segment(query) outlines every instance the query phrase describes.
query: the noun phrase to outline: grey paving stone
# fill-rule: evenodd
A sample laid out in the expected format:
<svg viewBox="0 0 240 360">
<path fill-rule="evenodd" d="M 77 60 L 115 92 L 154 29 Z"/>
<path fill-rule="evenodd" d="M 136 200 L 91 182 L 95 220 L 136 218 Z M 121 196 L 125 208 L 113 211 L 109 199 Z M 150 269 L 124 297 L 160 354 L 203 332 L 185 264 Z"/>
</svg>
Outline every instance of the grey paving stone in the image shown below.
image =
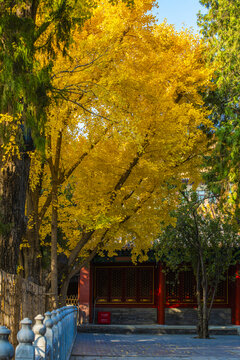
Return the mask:
<svg viewBox="0 0 240 360">
<path fill-rule="evenodd" d="M 84 359 L 91 360 L 98 359 L 129 360 L 155 360 L 159 358 L 162 360 L 174 360 L 179 359 L 183 360 L 188 359 L 201 360 L 205 359 L 214 360 L 218 359 L 223 360 L 233 360 L 240 359 L 240 337 L 233 335 L 224 336 L 220 335 L 210 339 L 198 339 L 191 335 L 147 335 L 133 334 L 129 335 L 117 334 L 80 333 L 77 338 L 73 348 L 71 360 L 77 360 Z"/>
<path fill-rule="evenodd" d="M 202 359 L 209 360 L 217 360 L 220 358 L 216 357 L 169 357 L 165 357 L 165 356 L 160 358 L 158 357 L 150 357 L 146 356 L 142 357 L 134 356 L 136 357 L 107 357 L 93 356 L 95 357 L 89 356 L 72 356 L 70 360 L 154 360 L 158 359 L 163 360 L 204 360 Z M 239 360 L 239 357 L 232 357 L 229 359 L 234 360 Z"/>
</svg>

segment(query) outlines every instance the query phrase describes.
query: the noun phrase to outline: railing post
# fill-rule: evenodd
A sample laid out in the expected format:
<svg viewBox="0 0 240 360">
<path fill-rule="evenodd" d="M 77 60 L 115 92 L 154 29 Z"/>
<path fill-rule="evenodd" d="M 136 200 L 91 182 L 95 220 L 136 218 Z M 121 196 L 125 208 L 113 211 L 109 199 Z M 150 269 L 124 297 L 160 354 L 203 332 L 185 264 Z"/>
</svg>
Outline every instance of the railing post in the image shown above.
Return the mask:
<svg viewBox="0 0 240 360">
<path fill-rule="evenodd" d="M 72 341 L 72 320 L 71 322 L 72 318 L 72 313 L 71 309 L 72 311 L 72 306 L 68 306 L 68 326 L 70 330 L 68 341 L 68 359 L 70 356 L 71 347 Z"/>
<path fill-rule="evenodd" d="M 59 342 L 58 325 L 57 327 L 58 321 L 57 314 L 56 310 L 54 310 L 50 313 L 52 313 L 53 329 L 54 337 L 54 360 L 58 360 L 59 358 Z"/>
<path fill-rule="evenodd" d="M 53 353 L 54 355 L 54 336 L 53 329 L 52 329 L 54 324 L 51 318 L 52 314 L 49 311 L 44 314 L 45 316 L 44 323 L 46 327 L 46 332 L 45 336 L 47 340 L 48 352 L 49 352 L 48 357 L 50 357 L 51 360 L 54 360 Z"/>
<path fill-rule="evenodd" d="M 67 328 L 71 331 L 70 317 L 69 314 L 70 316 L 69 311 L 69 306 L 67 306 L 66 309 L 66 318 Z M 67 354 L 66 359 L 70 358 L 69 357 L 70 342 L 71 340 L 71 333 L 72 332 L 70 332 L 67 337 L 66 340 L 67 338 Z"/>
<path fill-rule="evenodd" d="M 74 306 L 67 306 L 66 309 L 66 321 L 67 325 L 66 325 L 69 330 L 68 337 L 67 335 L 66 359 L 69 359 L 71 355 L 71 351 L 75 340 L 76 332 L 77 314 L 77 308 Z"/>
<path fill-rule="evenodd" d="M 69 309 L 70 313 L 70 318 L 71 334 L 71 339 L 69 351 L 69 356 L 71 353 L 71 351 L 75 340 L 76 332 L 76 328 L 77 312 L 76 314 L 77 308 L 75 306 L 71 306 L 71 309 Z"/>
<path fill-rule="evenodd" d="M 72 329 L 72 339 L 71 348 L 72 350 L 74 339 L 75 341 L 75 307 L 73 304 L 72 308 L 71 321 L 72 325 L 71 323 Z"/>
<path fill-rule="evenodd" d="M 74 341 L 75 339 L 77 334 L 77 330 L 78 314 L 78 306 L 75 306 L 74 309 L 74 331 L 75 329 L 74 334 Z"/>
<path fill-rule="evenodd" d="M 62 331 L 62 336 L 61 340 L 62 342 L 61 349 L 62 347 L 61 355 L 61 359 L 65 360 L 65 336 L 66 330 L 64 326 L 64 312 L 63 308 L 58 309 L 60 310 L 61 321 Z"/>
<path fill-rule="evenodd" d="M 75 306 L 72 306 L 71 322 L 72 323 L 71 327 L 72 325 L 72 338 L 71 349 L 72 347 L 75 335 Z"/>
<path fill-rule="evenodd" d="M 63 342 L 64 344 L 63 349 L 64 359 L 66 359 L 67 353 L 67 334 L 66 317 L 66 308 L 65 306 L 61 308 L 62 315 L 62 319 L 63 335 Z"/>
<path fill-rule="evenodd" d="M 60 309 L 56 309 L 58 321 L 58 331 L 59 341 L 59 345 L 61 348 L 59 352 L 59 358 L 60 360 L 64 360 L 63 353 L 63 348 L 62 350 L 63 342 L 62 344 L 63 333 L 62 318 Z"/>
<path fill-rule="evenodd" d="M 46 327 L 43 323 L 44 318 L 45 317 L 40 314 L 35 317 L 35 324 L 32 329 L 35 335 L 34 345 L 35 349 L 35 355 L 36 357 L 39 356 L 44 359 L 46 359 L 47 347 L 47 341 L 45 335 L 46 331 Z"/>
<path fill-rule="evenodd" d="M 9 341 L 9 339 L 8 339 L 11 332 L 8 328 L 4 326 L 0 326 L 0 359 L 3 360 L 10 360 L 13 358 L 14 354 L 14 350 L 13 346 Z"/>
<path fill-rule="evenodd" d="M 26 318 L 21 321 L 22 329 L 18 332 L 17 337 L 19 344 L 16 349 L 16 351 L 15 360 L 35 360 L 35 350 L 33 345 L 32 344 L 34 340 L 34 334 L 31 328 L 32 321 L 30 319 Z"/>
</svg>

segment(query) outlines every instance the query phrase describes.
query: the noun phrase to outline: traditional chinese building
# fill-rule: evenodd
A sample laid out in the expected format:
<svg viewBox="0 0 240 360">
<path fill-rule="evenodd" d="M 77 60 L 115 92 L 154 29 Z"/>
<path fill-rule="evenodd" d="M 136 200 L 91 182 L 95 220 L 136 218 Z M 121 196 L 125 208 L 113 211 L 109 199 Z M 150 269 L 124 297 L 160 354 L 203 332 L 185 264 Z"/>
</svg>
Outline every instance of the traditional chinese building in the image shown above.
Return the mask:
<svg viewBox="0 0 240 360">
<path fill-rule="evenodd" d="M 165 272 L 162 265 L 153 260 L 136 265 L 132 263 L 130 257 L 123 255 L 112 258 L 104 258 L 96 257 L 91 263 L 88 270 L 85 268 L 81 270 L 78 283 L 78 300 L 82 316 L 82 322 L 98 323 L 99 319 L 98 314 L 104 312 L 110 313 L 111 320 L 111 324 L 153 324 L 153 323 L 174 325 L 189 324 L 195 324 L 197 319 L 197 302 L 195 296 L 195 279 L 191 269 L 180 272 L 177 281 L 175 274 L 171 272 Z M 240 325 L 240 278 L 237 274 L 237 268 L 231 267 L 229 270 L 225 280 L 219 284 L 211 315 L 210 324 L 221 325 L 228 325 L 233 324 Z"/>
</svg>

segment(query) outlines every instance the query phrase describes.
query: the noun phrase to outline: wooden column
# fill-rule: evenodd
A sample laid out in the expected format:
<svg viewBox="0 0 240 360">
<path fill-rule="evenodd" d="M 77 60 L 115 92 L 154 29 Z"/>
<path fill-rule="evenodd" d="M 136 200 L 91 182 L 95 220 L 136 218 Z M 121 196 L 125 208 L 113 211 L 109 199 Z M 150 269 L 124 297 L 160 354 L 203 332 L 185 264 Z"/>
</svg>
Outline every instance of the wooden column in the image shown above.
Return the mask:
<svg viewBox="0 0 240 360">
<path fill-rule="evenodd" d="M 89 298 L 89 323 L 93 323 L 94 316 L 93 311 L 95 311 L 93 304 L 94 299 L 93 298 L 94 294 L 93 283 L 93 266 L 90 262 L 90 281 Z"/>
<path fill-rule="evenodd" d="M 236 272 L 235 289 L 235 325 L 240 325 L 240 265 L 238 264 L 237 264 L 236 268 Z"/>
<path fill-rule="evenodd" d="M 164 325 L 165 323 L 165 275 L 162 270 L 163 270 L 162 266 L 163 265 L 159 264 L 158 273 L 158 289 L 157 308 L 157 320 L 158 324 Z"/>
<path fill-rule="evenodd" d="M 80 272 L 79 282 L 78 295 L 78 299 L 80 313 L 79 311 L 80 320 L 79 318 L 80 323 L 85 323 L 89 321 L 90 303 L 90 278 L 89 269 L 83 267 Z"/>
</svg>

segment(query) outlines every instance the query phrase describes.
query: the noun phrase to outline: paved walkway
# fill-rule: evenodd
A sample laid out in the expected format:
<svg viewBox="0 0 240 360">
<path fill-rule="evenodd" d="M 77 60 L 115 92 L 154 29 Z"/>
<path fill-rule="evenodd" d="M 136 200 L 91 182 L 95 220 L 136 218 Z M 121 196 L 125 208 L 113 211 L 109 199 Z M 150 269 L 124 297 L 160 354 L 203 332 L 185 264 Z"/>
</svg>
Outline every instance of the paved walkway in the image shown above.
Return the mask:
<svg viewBox="0 0 240 360">
<path fill-rule="evenodd" d="M 225 360 L 240 360 L 240 337 L 235 335 L 217 335 L 210 339 L 198 339 L 191 335 L 147 335 L 133 334 L 129 335 L 113 334 L 82 333 L 77 335 L 77 338 L 73 348 L 71 360 L 80 360 L 84 359 L 89 360 L 145 360 L 156 360 L 157 358 L 163 360 L 174 360 L 178 359 L 185 360 L 214 360 L 218 359 Z"/>
</svg>

